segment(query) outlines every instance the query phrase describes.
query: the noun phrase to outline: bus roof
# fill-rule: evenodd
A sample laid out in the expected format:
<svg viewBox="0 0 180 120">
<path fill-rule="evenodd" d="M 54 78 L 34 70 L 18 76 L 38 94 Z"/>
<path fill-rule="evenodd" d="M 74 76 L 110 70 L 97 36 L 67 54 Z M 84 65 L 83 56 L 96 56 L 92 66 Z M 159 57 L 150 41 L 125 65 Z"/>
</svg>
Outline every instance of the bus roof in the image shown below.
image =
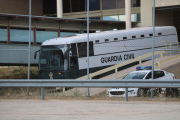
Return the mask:
<svg viewBox="0 0 180 120">
<path fill-rule="evenodd" d="M 104 38 L 103 39 L 107 37 L 108 38 L 113 36 L 113 38 L 118 37 L 126 37 L 131 36 L 132 38 L 132 35 L 137 35 L 148 34 L 148 35 L 153 33 L 153 27 L 141 27 L 137 28 L 134 28 L 122 30 L 118 30 L 104 31 L 100 32 L 92 33 L 89 34 L 89 41 L 93 41 Z M 41 46 L 58 45 L 68 44 L 82 42 L 87 42 L 87 33 L 83 33 L 85 34 L 79 34 L 63 37 L 55 38 L 44 41 L 41 45 Z M 165 26 L 161 27 L 155 27 L 155 29 L 156 33 L 161 32 L 162 32 L 163 35 L 168 34 L 177 34 L 176 31 L 175 27 L 171 26 Z"/>
</svg>

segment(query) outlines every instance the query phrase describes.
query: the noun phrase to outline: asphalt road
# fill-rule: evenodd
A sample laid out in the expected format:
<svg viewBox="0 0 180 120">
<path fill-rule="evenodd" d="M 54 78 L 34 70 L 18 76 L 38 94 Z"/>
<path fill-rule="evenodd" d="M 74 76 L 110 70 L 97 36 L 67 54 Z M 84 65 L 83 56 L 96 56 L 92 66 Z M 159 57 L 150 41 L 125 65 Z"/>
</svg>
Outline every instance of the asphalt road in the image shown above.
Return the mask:
<svg viewBox="0 0 180 120">
<path fill-rule="evenodd" d="M 0 119 L 3 120 L 162 120 L 179 120 L 180 118 L 180 102 L 170 102 L 148 101 L 127 101 L 129 102 L 114 100 L 116 101 L 110 100 L 60 100 L 56 99 L 46 100 L 21 99 L 0 99 Z"/>
</svg>

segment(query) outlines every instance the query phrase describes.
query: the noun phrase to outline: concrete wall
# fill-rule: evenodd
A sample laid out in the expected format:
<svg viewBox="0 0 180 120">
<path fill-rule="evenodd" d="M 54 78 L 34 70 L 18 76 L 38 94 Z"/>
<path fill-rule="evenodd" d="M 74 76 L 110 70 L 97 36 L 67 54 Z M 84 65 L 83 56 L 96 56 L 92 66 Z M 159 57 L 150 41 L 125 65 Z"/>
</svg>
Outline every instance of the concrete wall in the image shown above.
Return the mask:
<svg viewBox="0 0 180 120">
<path fill-rule="evenodd" d="M 180 71 L 180 63 L 177 64 L 172 66 L 165 69 L 164 70 L 170 73 L 172 73 L 177 77 L 175 78 L 180 79 L 180 73 L 179 75 Z"/>
<path fill-rule="evenodd" d="M 0 13 L 15 14 L 19 14 L 28 15 L 29 13 L 29 0 L 0 0 Z M 32 15 L 41 16 L 43 15 L 43 5 L 42 0 L 32 0 Z"/>
<path fill-rule="evenodd" d="M 153 25 L 153 0 L 141 0 L 141 25 L 142 27 L 151 26 Z M 160 0 L 156 0 L 156 4 L 155 7 L 163 7 L 176 5 L 180 5 L 180 0 L 162 0 L 164 1 Z M 158 21 L 157 21 L 158 23 L 160 22 Z M 160 14 L 159 12 L 158 14 Z M 164 12 L 163 14 L 165 14 Z M 164 22 L 166 22 L 165 20 Z"/>
</svg>

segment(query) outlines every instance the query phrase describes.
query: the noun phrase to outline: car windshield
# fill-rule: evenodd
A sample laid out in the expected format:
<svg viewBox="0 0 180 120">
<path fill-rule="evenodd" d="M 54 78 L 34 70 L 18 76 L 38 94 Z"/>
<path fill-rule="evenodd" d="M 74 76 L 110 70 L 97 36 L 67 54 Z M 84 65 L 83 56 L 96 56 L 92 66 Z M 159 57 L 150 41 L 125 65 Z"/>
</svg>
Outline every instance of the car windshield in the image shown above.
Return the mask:
<svg viewBox="0 0 180 120">
<path fill-rule="evenodd" d="M 125 77 L 122 79 L 143 79 L 147 73 L 148 72 L 134 72 L 136 73 L 131 73 L 129 74 Z"/>
<path fill-rule="evenodd" d="M 67 55 L 65 55 L 67 50 L 68 50 L 68 46 L 67 45 L 63 45 L 59 46 L 58 45 L 54 46 L 45 46 L 41 47 L 41 51 L 39 63 L 40 63 L 39 65 L 40 69 L 47 69 L 62 70 L 67 70 L 68 68 Z"/>
</svg>

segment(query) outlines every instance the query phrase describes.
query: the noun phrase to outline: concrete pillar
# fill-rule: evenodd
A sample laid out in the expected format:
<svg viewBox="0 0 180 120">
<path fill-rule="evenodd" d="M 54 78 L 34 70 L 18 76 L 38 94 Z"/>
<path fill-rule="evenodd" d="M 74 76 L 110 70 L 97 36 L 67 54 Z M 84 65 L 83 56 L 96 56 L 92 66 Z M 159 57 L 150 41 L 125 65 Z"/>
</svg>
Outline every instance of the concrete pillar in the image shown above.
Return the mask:
<svg viewBox="0 0 180 120">
<path fill-rule="evenodd" d="M 57 17 L 59 18 L 63 18 L 63 0 L 57 0 Z"/>
<path fill-rule="evenodd" d="M 125 0 L 125 8 L 126 22 L 126 29 L 131 28 L 131 0 Z"/>
<path fill-rule="evenodd" d="M 100 20 L 103 20 L 102 11 L 102 0 L 100 0 L 100 14 L 101 12 Z"/>
</svg>

